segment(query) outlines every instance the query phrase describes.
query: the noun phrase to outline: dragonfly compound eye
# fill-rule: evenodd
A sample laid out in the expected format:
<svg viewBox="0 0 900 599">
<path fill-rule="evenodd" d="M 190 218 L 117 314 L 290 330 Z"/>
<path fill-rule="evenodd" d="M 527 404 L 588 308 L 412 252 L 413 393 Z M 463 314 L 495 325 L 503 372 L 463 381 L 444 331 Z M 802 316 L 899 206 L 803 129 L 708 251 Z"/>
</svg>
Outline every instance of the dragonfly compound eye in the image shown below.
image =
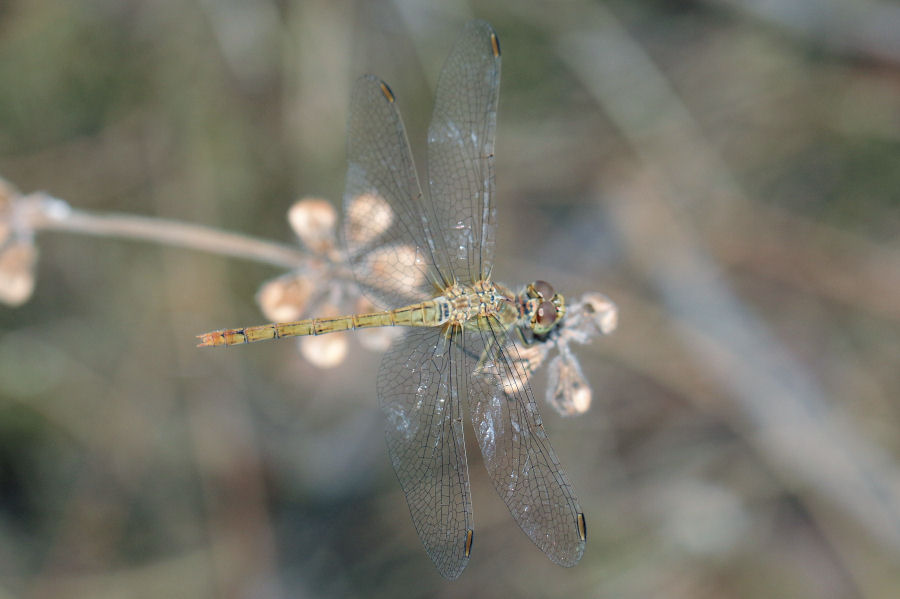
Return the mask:
<svg viewBox="0 0 900 599">
<path fill-rule="evenodd" d="M 544 281 L 539 280 L 539 281 L 534 282 L 532 286 L 537 293 L 545 300 L 550 300 L 554 295 L 554 291 L 552 286 L 548 283 Z"/>
<path fill-rule="evenodd" d="M 557 318 L 557 309 L 555 305 L 548 301 L 543 301 L 538 308 L 536 318 L 537 324 L 543 327 L 551 327 Z"/>
</svg>

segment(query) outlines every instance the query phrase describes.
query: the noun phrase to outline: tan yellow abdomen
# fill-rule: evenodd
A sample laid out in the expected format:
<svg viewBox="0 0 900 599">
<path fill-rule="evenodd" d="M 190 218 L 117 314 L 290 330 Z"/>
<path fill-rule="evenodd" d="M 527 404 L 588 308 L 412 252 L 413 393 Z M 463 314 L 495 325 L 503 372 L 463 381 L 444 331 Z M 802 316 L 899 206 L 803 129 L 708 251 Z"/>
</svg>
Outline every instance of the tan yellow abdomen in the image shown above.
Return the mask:
<svg viewBox="0 0 900 599">
<path fill-rule="evenodd" d="M 286 323 L 272 323 L 264 325 L 216 331 L 197 336 L 200 340 L 199 347 L 242 344 L 288 337 L 318 335 L 355 329 L 391 326 L 409 326 L 413 327 L 432 326 L 439 326 L 446 322 L 449 311 L 443 298 L 437 299 L 392 310 L 373 313 L 310 319 Z"/>
</svg>

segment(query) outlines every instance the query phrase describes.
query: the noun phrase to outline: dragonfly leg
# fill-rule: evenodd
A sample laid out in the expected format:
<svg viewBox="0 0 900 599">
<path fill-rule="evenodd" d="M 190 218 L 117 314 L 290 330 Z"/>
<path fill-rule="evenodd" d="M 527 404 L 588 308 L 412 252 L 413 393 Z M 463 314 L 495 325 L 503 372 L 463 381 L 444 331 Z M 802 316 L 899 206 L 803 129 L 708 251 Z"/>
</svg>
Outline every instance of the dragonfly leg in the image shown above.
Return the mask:
<svg viewBox="0 0 900 599">
<path fill-rule="evenodd" d="M 529 339 L 526 336 L 525 331 L 522 327 L 516 326 L 516 334 L 518 339 L 524 347 L 530 347 L 534 345 L 538 341 L 532 334 Z"/>
</svg>

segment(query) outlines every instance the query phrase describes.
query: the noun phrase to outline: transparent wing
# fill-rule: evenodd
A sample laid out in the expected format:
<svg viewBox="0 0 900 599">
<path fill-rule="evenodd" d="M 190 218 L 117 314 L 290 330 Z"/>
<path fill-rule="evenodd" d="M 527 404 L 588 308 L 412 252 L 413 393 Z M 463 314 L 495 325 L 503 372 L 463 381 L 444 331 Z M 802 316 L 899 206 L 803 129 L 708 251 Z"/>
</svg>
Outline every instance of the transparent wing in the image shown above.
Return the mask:
<svg viewBox="0 0 900 599">
<path fill-rule="evenodd" d="M 422 205 L 422 195 L 404 128 L 391 91 L 385 83 L 372 75 L 358 79 L 352 92 L 348 125 L 348 168 L 344 198 L 344 239 L 350 265 L 359 284 L 372 301 L 383 308 L 394 308 L 430 298 L 434 288 L 433 283 L 441 278 L 434 261 L 435 252 Z"/>
<path fill-rule="evenodd" d="M 524 532 L 552 561 L 563 566 L 572 566 L 580 560 L 584 549 L 586 533 L 584 517 L 573 490 L 549 442 L 528 381 L 529 374 L 523 366 L 528 362 L 520 357 L 506 330 L 494 317 L 479 319 L 479 330 L 467 330 L 463 341 L 465 345 L 466 373 L 472 373 L 468 382 L 469 409 L 474 429 L 487 469 L 497 491 Z"/>
<path fill-rule="evenodd" d="M 430 196 L 434 213 L 433 224 L 436 243 L 443 246 L 450 272 L 460 283 L 469 283 L 486 277 L 493 263 L 495 218 L 493 161 L 501 62 L 499 42 L 492 27 L 483 20 L 468 23 L 453 47 L 439 78 L 433 115 L 428 134 L 427 154 Z"/>
<path fill-rule="evenodd" d="M 377 382 L 379 403 L 386 417 L 386 438 L 392 464 L 405 494 L 416 530 L 429 555 L 442 575 L 449 579 L 457 578 L 467 564 L 472 539 L 473 521 L 459 392 L 466 376 L 461 359 L 451 359 L 454 344 L 437 328 L 413 328 L 395 341 L 383 359 Z"/>
</svg>

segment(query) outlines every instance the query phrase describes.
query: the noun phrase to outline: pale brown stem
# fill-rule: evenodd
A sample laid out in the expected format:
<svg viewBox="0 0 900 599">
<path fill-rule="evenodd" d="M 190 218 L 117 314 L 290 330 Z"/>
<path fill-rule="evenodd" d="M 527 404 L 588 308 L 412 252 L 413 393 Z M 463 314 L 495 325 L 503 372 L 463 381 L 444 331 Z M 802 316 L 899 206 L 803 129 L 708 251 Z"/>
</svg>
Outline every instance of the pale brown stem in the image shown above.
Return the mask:
<svg viewBox="0 0 900 599">
<path fill-rule="evenodd" d="M 222 231 L 201 225 L 188 224 L 160 218 L 121 214 L 104 214 L 75 209 L 65 202 L 42 193 L 34 193 L 22 198 L 16 212 L 15 226 L 29 231 L 61 231 L 96 236 L 147 241 L 249 260 L 292 269 L 296 269 L 310 259 L 309 255 L 297 247 Z"/>
</svg>

